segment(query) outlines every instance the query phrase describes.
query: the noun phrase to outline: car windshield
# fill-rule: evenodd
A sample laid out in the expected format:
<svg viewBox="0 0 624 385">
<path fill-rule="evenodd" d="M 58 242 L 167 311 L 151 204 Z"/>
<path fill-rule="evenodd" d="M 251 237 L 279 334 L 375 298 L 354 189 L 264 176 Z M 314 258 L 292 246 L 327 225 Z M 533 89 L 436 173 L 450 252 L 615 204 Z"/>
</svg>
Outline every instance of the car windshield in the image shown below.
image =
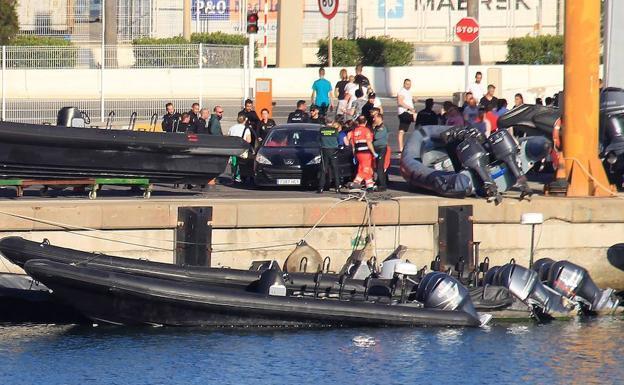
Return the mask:
<svg viewBox="0 0 624 385">
<path fill-rule="evenodd" d="M 266 147 L 314 147 L 319 145 L 320 136 L 320 132 L 315 130 L 308 130 L 287 128 L 289 129 L 273 129 L 267 138 L 264 145 Z"/>
</svg>

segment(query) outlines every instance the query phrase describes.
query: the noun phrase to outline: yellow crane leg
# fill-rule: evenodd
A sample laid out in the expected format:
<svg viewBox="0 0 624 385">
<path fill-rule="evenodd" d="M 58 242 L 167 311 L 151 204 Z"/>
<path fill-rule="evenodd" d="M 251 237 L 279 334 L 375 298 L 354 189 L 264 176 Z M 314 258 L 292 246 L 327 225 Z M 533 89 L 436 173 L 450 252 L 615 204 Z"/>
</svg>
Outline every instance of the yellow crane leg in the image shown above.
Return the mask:
<svg viewBox="0 0 624 385">
<path fill-rule="evenodd" d="M 599 99 L 599 80 L 601 0 L 566 0 L 565 5 L 564 93 L 563 150 L 565 157 L 565 169 L 568 182 L 567 196 L 608 196 L 612 195 L 606 174 L 598 155 Z"/>
</svg>

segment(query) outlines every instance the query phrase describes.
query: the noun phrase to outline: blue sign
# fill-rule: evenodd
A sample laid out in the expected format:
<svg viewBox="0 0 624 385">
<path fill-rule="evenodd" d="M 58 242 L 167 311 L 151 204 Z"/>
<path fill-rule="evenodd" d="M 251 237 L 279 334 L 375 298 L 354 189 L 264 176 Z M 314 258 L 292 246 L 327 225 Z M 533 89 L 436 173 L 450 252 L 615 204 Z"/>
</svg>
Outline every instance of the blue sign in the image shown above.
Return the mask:
<svg viewBox="0 0 624 385">
<path fill-rule="evenodd" d="M 230 16 L 230 0 L 194 0 L 192 3 L 192 20 L 213 20 L 229 20 Z"/>
<path fill-rule="evenodd" d="M 387 19 L 399 19 L 404 17 L 405 4 L 405 0 L 378 0 L 378 17 L 384 19 L 387 12 Z"/>
</svg>

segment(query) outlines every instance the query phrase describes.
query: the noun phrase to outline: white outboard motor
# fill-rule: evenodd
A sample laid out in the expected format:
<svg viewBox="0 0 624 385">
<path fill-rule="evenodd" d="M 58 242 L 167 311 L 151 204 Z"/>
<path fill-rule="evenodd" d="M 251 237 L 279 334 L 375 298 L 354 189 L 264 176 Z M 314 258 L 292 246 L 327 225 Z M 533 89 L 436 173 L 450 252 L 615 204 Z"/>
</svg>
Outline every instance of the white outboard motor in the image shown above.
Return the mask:
<svg viewBox="0 0 624 385">
<path fill-rule="evenodd" d="M 486 274 L 485 283 L 492 285 L 507 287 L 511 293 L 523 302 L 543 309 L 544 313 L 551 315 L 568 315 L 574 308 L 573 304 L 569 303 L 565 303 L 562 296 L 540 282 L 537 272 L 528 269 L 522 266 L 510 263 L 497 268 L 491 268 L 496 271 L 491 274 Z"/>
<path fill-rule="evenodd" d="M 558 293 L 570 299 L 579 301 L 583 303 L 587 306 L 589 311 L 604 313 L 609 313 L 614 311 L 620 303 L 614 297 L 614 290 L 610 289 L 602 290 L 598 288 L 589 275 L 586 269 L 568 261 L 557 261 L 552 264 L 548 278 L 548 285 Z"/>
<path fill-rule="evenodd" d="M 441 272 L 431 272 L 424 276 L 420 283 L 416 292 L 416 300 L 422 303 L 425 308 L 429 308 L 452 311 L 462 311 L 472 316 L 479 321 L 482 326 L 488 323 L 492 316 L 487 314 L 480 315 L 476 310 L 467 289 L 458 280 L 451 276 Z"/>
</svg>

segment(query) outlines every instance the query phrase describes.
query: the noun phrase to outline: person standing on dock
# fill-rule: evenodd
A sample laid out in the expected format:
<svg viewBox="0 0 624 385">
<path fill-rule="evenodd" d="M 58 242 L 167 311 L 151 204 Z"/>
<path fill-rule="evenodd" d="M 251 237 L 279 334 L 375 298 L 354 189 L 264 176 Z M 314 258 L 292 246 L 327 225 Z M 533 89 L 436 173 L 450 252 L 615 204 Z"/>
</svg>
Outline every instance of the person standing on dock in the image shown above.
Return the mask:
<svg viewBox="0 0 624 385">
<path fill-rule="evenodd" d="M 191 109 L 188 113 L 190 117 L 190 123 L 191 125 L 195 125 L 195 124 L 199 118 L 199 115 L 200 107 L 199 103 L 193 103 L 191 107 Z"/>
<path fill-rule="evenodd" d="M 199 134 L 208 134 L 208 126 L 210 117 L 210 113 L 208 109 L 206 108 L 202 108 L 199 113 L 199 117 L 196 122 L 194 126 L 194 133 Z"/>
<path fill-rule="evenodd" d="M 373 116 L 373 133 L 374 137 L 373 144 L 374 150 L 377 155 L 376 160 L 376 170 L 377 180 L 376 178 L 377 191 L 381 192 L 386 191 L 387 187 L 386 158 L 391 154 L 388 154 L 388 132 L 384 125 L 383 116 L 382 112 Z"/>
<path fill-rule="evenodd" d="M 252 136 L 249 128 L 247 124 L 247 116 L 243 113 L 239 113 L 237 117 L 237 124 L 231 126 L 228 132 L 228 136 L 232 136 L 241 138 L 250 145 L 252 141 Z M 234 181 L 239 183 L 243 181 L 240 176 L 240 170 L 239 159 L 235 156 L 231 156 L 230 160 L 232 168 L 232 176 Z"/>
<path fill-rule="evenodd" d="M 222 136 L 223 134 L 221 125 L 221 121 L 224 112 L 223 108 L 219 105 L 214 107 L 214 108 L 208 124 L 208 133 L 211 135 Z"/>
<path fill-rule="evenodd" d="M 373 146 L 373 135 L 370 129 L 366 125 L 366 117 L 359 115 L 356 120 L 357 125 L 348 135 L 349 141 L 351 145 L 358 164 L 357 174 L 350 187 L 353 188 L 360 188 L 363 181 L 366 188 L 371 190 L 374 188 L 373 171 L 373 165 L 374 159 L 378 157 Z"/>
<path fill-rule="evenodd" d="M 325 190 L 327 174 L 329 177 L 329 183 L 333 180 L 337 192 L 340 188 L 340 176 L 337 155 L 339 145 L 338 138 L 338 132 L 336 128 L 332 123 L 327 125 L 323 125 L 320 130 L 321 158 L 321 163 L 317 193 L 321 193 Z"/>
<path fill-rule="evenodd" d="M 244 101 L 244 108 L 240 111 L 238 115 L 243 114 L 247 119 L 247 124 L 253 131 L 253 135 L 256 136 L 257 131 L 259 127 L 260 122 L 260 118 L 255 110 L 253 102 L 250 98 Z"/>
<path fill-rule="evenodd" d="M 330 82 L 325 78 L 325 70 L 322 66 L 319 70 L 319 78 L 313 83 L 312 87 L 311 104 L 318 106 L 320 116 L 325 117 L 329 108 L 332 112 L 334 107 L 332 93 L 332 86 Z"/>
<path fill-rule="evenodd" d="M 288 115 L 287 123 L 309 123 L 310 116 L 307 112 L 307 106 L 305 100 L 299 100 L 296 105 L 296 110 Z"/>
<path fill-rule="evenodd" d="M 403 151 L 405 133 L 409 130 L 411 124 L 416 121 L 417 115 L 414 105 L 413 97 L 411 91 L 411 79 L 404 79 L 403 86 L 397 93 L 397 100 L 399 124 L 398 138 L 399 154 Z"/>
<path fill-rule="evenodd" d="M 161 127 L 163 132 L 168 132 L 170 133 L 175 131 L 179 122 L 181 115 L 175 111 L 174 104 L 170 102 L 166 104 L 166 113 L 163 117 Z"/>
</svg>

